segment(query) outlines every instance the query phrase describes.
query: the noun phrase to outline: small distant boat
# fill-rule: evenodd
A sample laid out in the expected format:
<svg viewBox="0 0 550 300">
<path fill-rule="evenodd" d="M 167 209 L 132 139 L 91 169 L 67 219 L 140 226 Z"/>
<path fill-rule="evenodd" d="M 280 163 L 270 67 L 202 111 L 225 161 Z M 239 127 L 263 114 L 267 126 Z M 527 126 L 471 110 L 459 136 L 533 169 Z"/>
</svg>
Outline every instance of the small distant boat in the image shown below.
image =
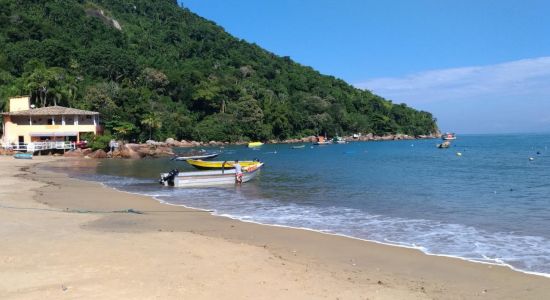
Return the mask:
<svg viewBox="0 0 550 300">
<path fill-rule="evenodd" d="M 220 154 L 218 153 L 213 153 L 211 154 L 194 155 L 190 156 L 177 156 L 172 159 L 175 160 L 180 161 L 195 160 L 204 160 L 214 158 L 218 156 Z"/>
<path fill-rule="evenodd" d="M 33 158 L 33 154 L 31 153 L 16 153 L 13 157 L 16 159 L 31 159 Z"/>
<path fill-rule="evenodd" d="M 437 145 L 437 147 L 442 149 L 449 148 L 451 145 L 450 141 L 445 141 L 442 143 Z"/>
<path fill-rule="evenodd" d="M 304 149 L 305 147 L 305 145 L 300 145 L 296 146 L 292 146 L 291 149 Z"/>
<path fill-rule="evenodd" d="M 443 133 L 442 138 L 444 140 L 456 140 L 456 136 L 455 133 L 452 133 L 448 132 L 444 134 Z"/>
<path fill-rule="evenodd" d="M 265 143 L 259 142 L 250 142 L 249 144 L 248 142 L 248 147 L 251 148 L 259 147 L 263 145 Z"/>
<path fill-rule="evenodd" d="M 346 141 L 341 137 L 337 136 L 332 139 L 332 143 L 337 144 L 345 144 L 348 142 Z"/>
<path fill-rule="evenodd" d="M 159 183 L 166 186 L 183 187 L 203 187 L 225 185 L 231 185 L 236 183 L 235 176 L 235 170 L 216 170 L 208 171 L 180 172 L 176 169 L 166 173 L 161 173 Z M 264 163 L 256 162 L 253 166 L 243 167 L 243 173 L 242 182 L 245 183 L 255 178 L 258 174 Z"/>
<path fill-rule="evenodd" d="M 327 145 L 332 144 L 332 141 L 327 139 L 327 138 L 322 136 L 318 136 L 317 139 L 317 141 L 312 144 L 315 145 Z"/>
<path fill-rule="evenodd" d="M 201 169 L 233 169 L 234 167 L 234 161 L 210 161 L 196 160 L 190 159 L 186 161 L 188 163 L 196 168 Z M 257 161 L 239 161 L 239 163 L 242 167 L 246 167 L 260 163 Z"/>
</svg>

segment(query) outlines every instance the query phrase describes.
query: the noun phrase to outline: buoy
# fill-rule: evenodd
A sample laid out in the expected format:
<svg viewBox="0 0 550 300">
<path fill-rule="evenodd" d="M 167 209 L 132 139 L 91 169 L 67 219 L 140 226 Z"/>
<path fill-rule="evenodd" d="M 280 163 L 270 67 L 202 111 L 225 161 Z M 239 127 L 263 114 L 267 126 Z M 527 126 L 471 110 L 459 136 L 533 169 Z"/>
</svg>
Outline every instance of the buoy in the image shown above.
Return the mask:
<svg viewBox="0 0 550 300">
<path fill-rule="evenodd" d="M 533 161 L 534 159 L 535 158 L 531 157 L 530 156 L 529 161 Z"/>
<path fill-rule="evenodd" d="M 462 156 L 462 153 L 461 152 L 457 152 L 456 155 L 458 156 Z"/>
</svg>

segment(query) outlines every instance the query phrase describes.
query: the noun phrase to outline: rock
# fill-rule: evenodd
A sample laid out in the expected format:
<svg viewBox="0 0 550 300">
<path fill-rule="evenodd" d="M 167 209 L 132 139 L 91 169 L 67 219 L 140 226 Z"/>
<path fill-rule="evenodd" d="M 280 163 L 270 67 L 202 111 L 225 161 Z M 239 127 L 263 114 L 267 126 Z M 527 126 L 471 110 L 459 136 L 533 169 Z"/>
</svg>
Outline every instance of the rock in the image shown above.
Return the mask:
<svg viewBox="0 0 550 300">
<path fill-rule="evenodd" d="M 103 159 L 108 157 L 107 153 L 104 150 L 100 149 L 98 150 L 97 150 L 90 155 L 91 158 L 99 159 Z"/>
<path fill-rule="evenodd" d="M 143 156 L 135 150 L 133 149 L 138 149 L 140 145 L 134 144 L 128 144 L 124 145 L 121 145 L 119 149 L 121 158 L 136 159 L 142 158 Z"/>
<path fill-rule="evenodd" d="M 173 156 L 175 155 L 171 147 L 159 147 L 154 151 L 152 156 L 159 157 L 168 157 Z"/>
<path fill-rule="evenodd" d="M 192 144 L 194 143 L 189 141 L 183 140 L 181 140 L 179 146 L 180 147 L 191 147 L 195 146 Z"/>
<path fill-rule="evenodd" d="M 119 148 L 111 152 L 110 155 L 111 158 L 121 158 L 122 156 L 120 149 L 120 145 Z"/>
<path fill-rule="evenodd" d="M 15 153 L 15 151 L 7 149 L 1 149 L 0 147 L 0 155 L 14 155 Z"/>
<path fill-rule="evenodd" d="M 171 146 L 175 145 L 177 141 L 175 139 L 171 138 L 167 138 L 165 141 L 166 144 L 170 146 Z"/>
<path fill-rule="evenodd" d="M 309 137 L 302 138 L 301 141 L 303 142 L 307 142 L 311 143 L 316 141 L 316 137 L 314 136 L 307 136 Z"/>
<path fill-rule="evenodd" d="M 141 145 L 139 144 L 124 144 L 122 149 L 127 148 L 125 149 L 130 149 L 134 151 L 137 151 L 140 147 L 141 149 Z"/>
<path fill-rule="evenodd" d="M 65 152 L 63 156 L 66 157 L 84 157 L 84 154 L 81 149 L 76 149 L 74 150 Z"/>
<path fill-rule="evenodd" d="M 87 149 L 83 149 L 81 150 L 84 156 L 89 155 L 94 151 L 90 148 L 85 148 Z"/>
</svg>

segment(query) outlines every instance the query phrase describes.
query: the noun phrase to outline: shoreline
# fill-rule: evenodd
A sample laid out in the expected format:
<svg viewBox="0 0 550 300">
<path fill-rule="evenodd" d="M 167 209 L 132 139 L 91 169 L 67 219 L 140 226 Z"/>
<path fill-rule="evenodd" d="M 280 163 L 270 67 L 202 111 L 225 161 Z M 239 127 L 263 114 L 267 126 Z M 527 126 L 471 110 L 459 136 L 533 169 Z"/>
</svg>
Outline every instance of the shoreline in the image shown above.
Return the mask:
<svg viewBox="0 0 550 300">
<path fill-rule="evenodd" d="M 397 243 L 385 242 L 357 237 L 351 235 L 329 232 L 312 228 L 304 227 L 296 227 L 287 225 L 264 223 L 256 221 L 240 219 L 231 215 L 225 214 L 218 214 L 213 210 L 189 206 L 182 204 L 175 204 L 159 199 L 155 196 L 151 196 L 134 192 L 125 191 L 109 186 L 103 182 L 83 180 L 84 181 L 97 183 L 101 185 L 102 187 L 114 190 L 118 192 L 127 193 L 133 195 L 149 197 L 163 205 L 178 207 L 209 213 L 211 217 L 227 218 L 239 222 L 248 223 L 260 226 L 277 227 L 281 228 L 306 231 L 331 236 L 341 237 L 364 242 L 377 244 L 392 247 L 402 248 L 420 252 L 425 255 L 429 256 L 442 257 L 461 260 L 466 262 L 487 265 L 507 268 L 515 272 L 531 275 L 538 276 L 545 278 L 550 278 L 550 274 L 519 269 L 509 264 L 471 259 L 455 255 L 430 253 L 422 250 L 424 247 L 418 247 Z"/>
<path fill-rule="evenodd" d="M 127 193 L 133 195 L 149 197 L 161 204 L 177 207 L 182 207 L 187 209 L 196 210 L 209 213 L 213 217 L 227 218 L 235 221 L 253 224 L 263 226 L 268 226 L 307 231 L 332 236 L 342 237 L 365 242 L 378 244 L 386 246 L 403 248 L 421 252 L 423 254 L 429 256 L 441 257 L 457 259 L 467 262 L 508 268 L 513 271 L 529 275 L 539 276 L 545 278 L 550 278 L 550 273 L 545 273 L 525 270 L 517 268 L 512 265 L 502 262 L 493 261 L 489 260 L 485 261 L 481 260 L 467 258 L 456 255 L 431 253 L 427 251 L 424 247 L 409 245 L 397 242 L 386 242 L 349 235 L 341 233 L 325 231 L 317 229 L 305 227 L 300 227 L 271 223 L 264 223 L 257 221 L 249 220 L 245 220 L 238 217 L 227 214 L 219 214 L 214 210 L 204 209 L 204 208 L 188 206 L 183 204 L 176 204 L 165 201 L 154 196 L 121 190 L 99 181 L 80 179 L 76 179 L 100 184 L 102 187 L 114 190 L 118 192 Z M 65 174 L 61 171 L 58 172 Z"/>
<path fill-rule="evenodd" d="M 276 225 L 267 225 L 215 215 L 208 211 L 192 209 L 178 205 L 168 204 L 152 197 L 117 190 L 98 182 L 71 179 L 66 175 L 42 170 L 37 165 L 43 162 L 29 162 L 28 176 L 36 182 L 47 185 L 34 190 L 36 200 L 56 209 L 111 210 L 134 209 L 145 214 L 94 214 L 90 220 L 90 214 L 76 214 L 53 212 L 72 219 L 86 217 L 86 221 L 79 226 L 79 232 L 107 237 L 116 234 L 130 234 L 135 238 L 148 235 L 168 234 L 172 238 L 184 234 L 211 239 L 204 245 L 221 242 L 224 247 L 242 246 L 247 249 L 240 254 L 246 257 L 250 253 L 270 253 L 277 264 L 269 268 L 268 275 L 289 269 L 302 275 L 294 280 L 280 284 L 291 286 L 296 282 L 308 285 L 308 293 L 330 286 L 331 295 L 339 295 L 357 298 L 361 295 L 370 295 L 369 298 L 393 299 L 412 298 L 418 299 L 431 298 L 459 299 L 464 298 L 536 298 L 548 294 L 550 290 L 548 278 L 516 271 L 504 266 L 472 262 L 459 258 L 425 254 L 417 249 L 399 245 L 389 245 L 326 232 Z M 317 285 L 308 278 L 313 274 L 320 280 Z M 264 299 L 286 298 L 277 293 Z M 308 294 L 318 299 L 327 293 Z M 86 195 L 78 197 L 66 197 L 86 191 Z M 296 298 L 303 291 L 292 289 Z M 247 288 L 247 292 L 253 293 L 253 287 Z M 246 291 L 234 292 L 239 296 Z M 66 164 L 66 159 L 56 159 Z M 209 299 L 201 295 L 199 290 L 199 298 Z M 0 159 L 2 164 L 8 159 Z M 91 194 L 99 194 L 103 197 L 98 197 Z M 250 267 L 257 265 L 253 261 Z M 326 281 L 327 275 L 331 284 Z"/>
</svg>

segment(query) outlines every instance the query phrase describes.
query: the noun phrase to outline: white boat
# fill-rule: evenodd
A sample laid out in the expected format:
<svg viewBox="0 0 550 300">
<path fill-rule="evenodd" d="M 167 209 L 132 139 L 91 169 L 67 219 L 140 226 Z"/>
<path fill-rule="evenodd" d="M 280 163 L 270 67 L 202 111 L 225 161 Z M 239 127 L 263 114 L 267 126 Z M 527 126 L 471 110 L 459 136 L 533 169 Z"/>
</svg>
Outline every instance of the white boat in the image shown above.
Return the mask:
<svg viewBox="0 0 550 300">
<path fill-rule="evenodd" d="M 448 132 L 444 134 L 443 133 L 442 138 L 444 140 L 456 140 L 456 136 L 455 133 L 452 133 Z"/>
<path fill-rule="evenodd" d="M 341 137 L 337 136 L 333 138 L 332 142 L 335 144 L 345 144 L 348 142 Z"/>
<path fill-rule="evenodd" d="M 235 171 L 234 169 L 229 169 L 225 170 L 200 171 L 186 172 L 180 172 L 177 170 L 173 170 L 168 173 L 162 173 L 159 182 L 160 183 L 166 186 L 183 187 L 206 187 L 224 185 L 232 185 L 236 184 Z M 244 183 L 249 181 L 256 177 L 259 173 L 263 163 L 259 163 L 248 167 L 243 167 L 243 175 L 242 182 Z"/>
<path fill-rule="evenodd" d="M 325 137 L 321 136 L 318 136 L 317 139 L 317 141 L 312 144 L 315 145 L 327 145 L 332 144 L 332 141 L 327 139 L 325 135 Z"/>
</svg>

